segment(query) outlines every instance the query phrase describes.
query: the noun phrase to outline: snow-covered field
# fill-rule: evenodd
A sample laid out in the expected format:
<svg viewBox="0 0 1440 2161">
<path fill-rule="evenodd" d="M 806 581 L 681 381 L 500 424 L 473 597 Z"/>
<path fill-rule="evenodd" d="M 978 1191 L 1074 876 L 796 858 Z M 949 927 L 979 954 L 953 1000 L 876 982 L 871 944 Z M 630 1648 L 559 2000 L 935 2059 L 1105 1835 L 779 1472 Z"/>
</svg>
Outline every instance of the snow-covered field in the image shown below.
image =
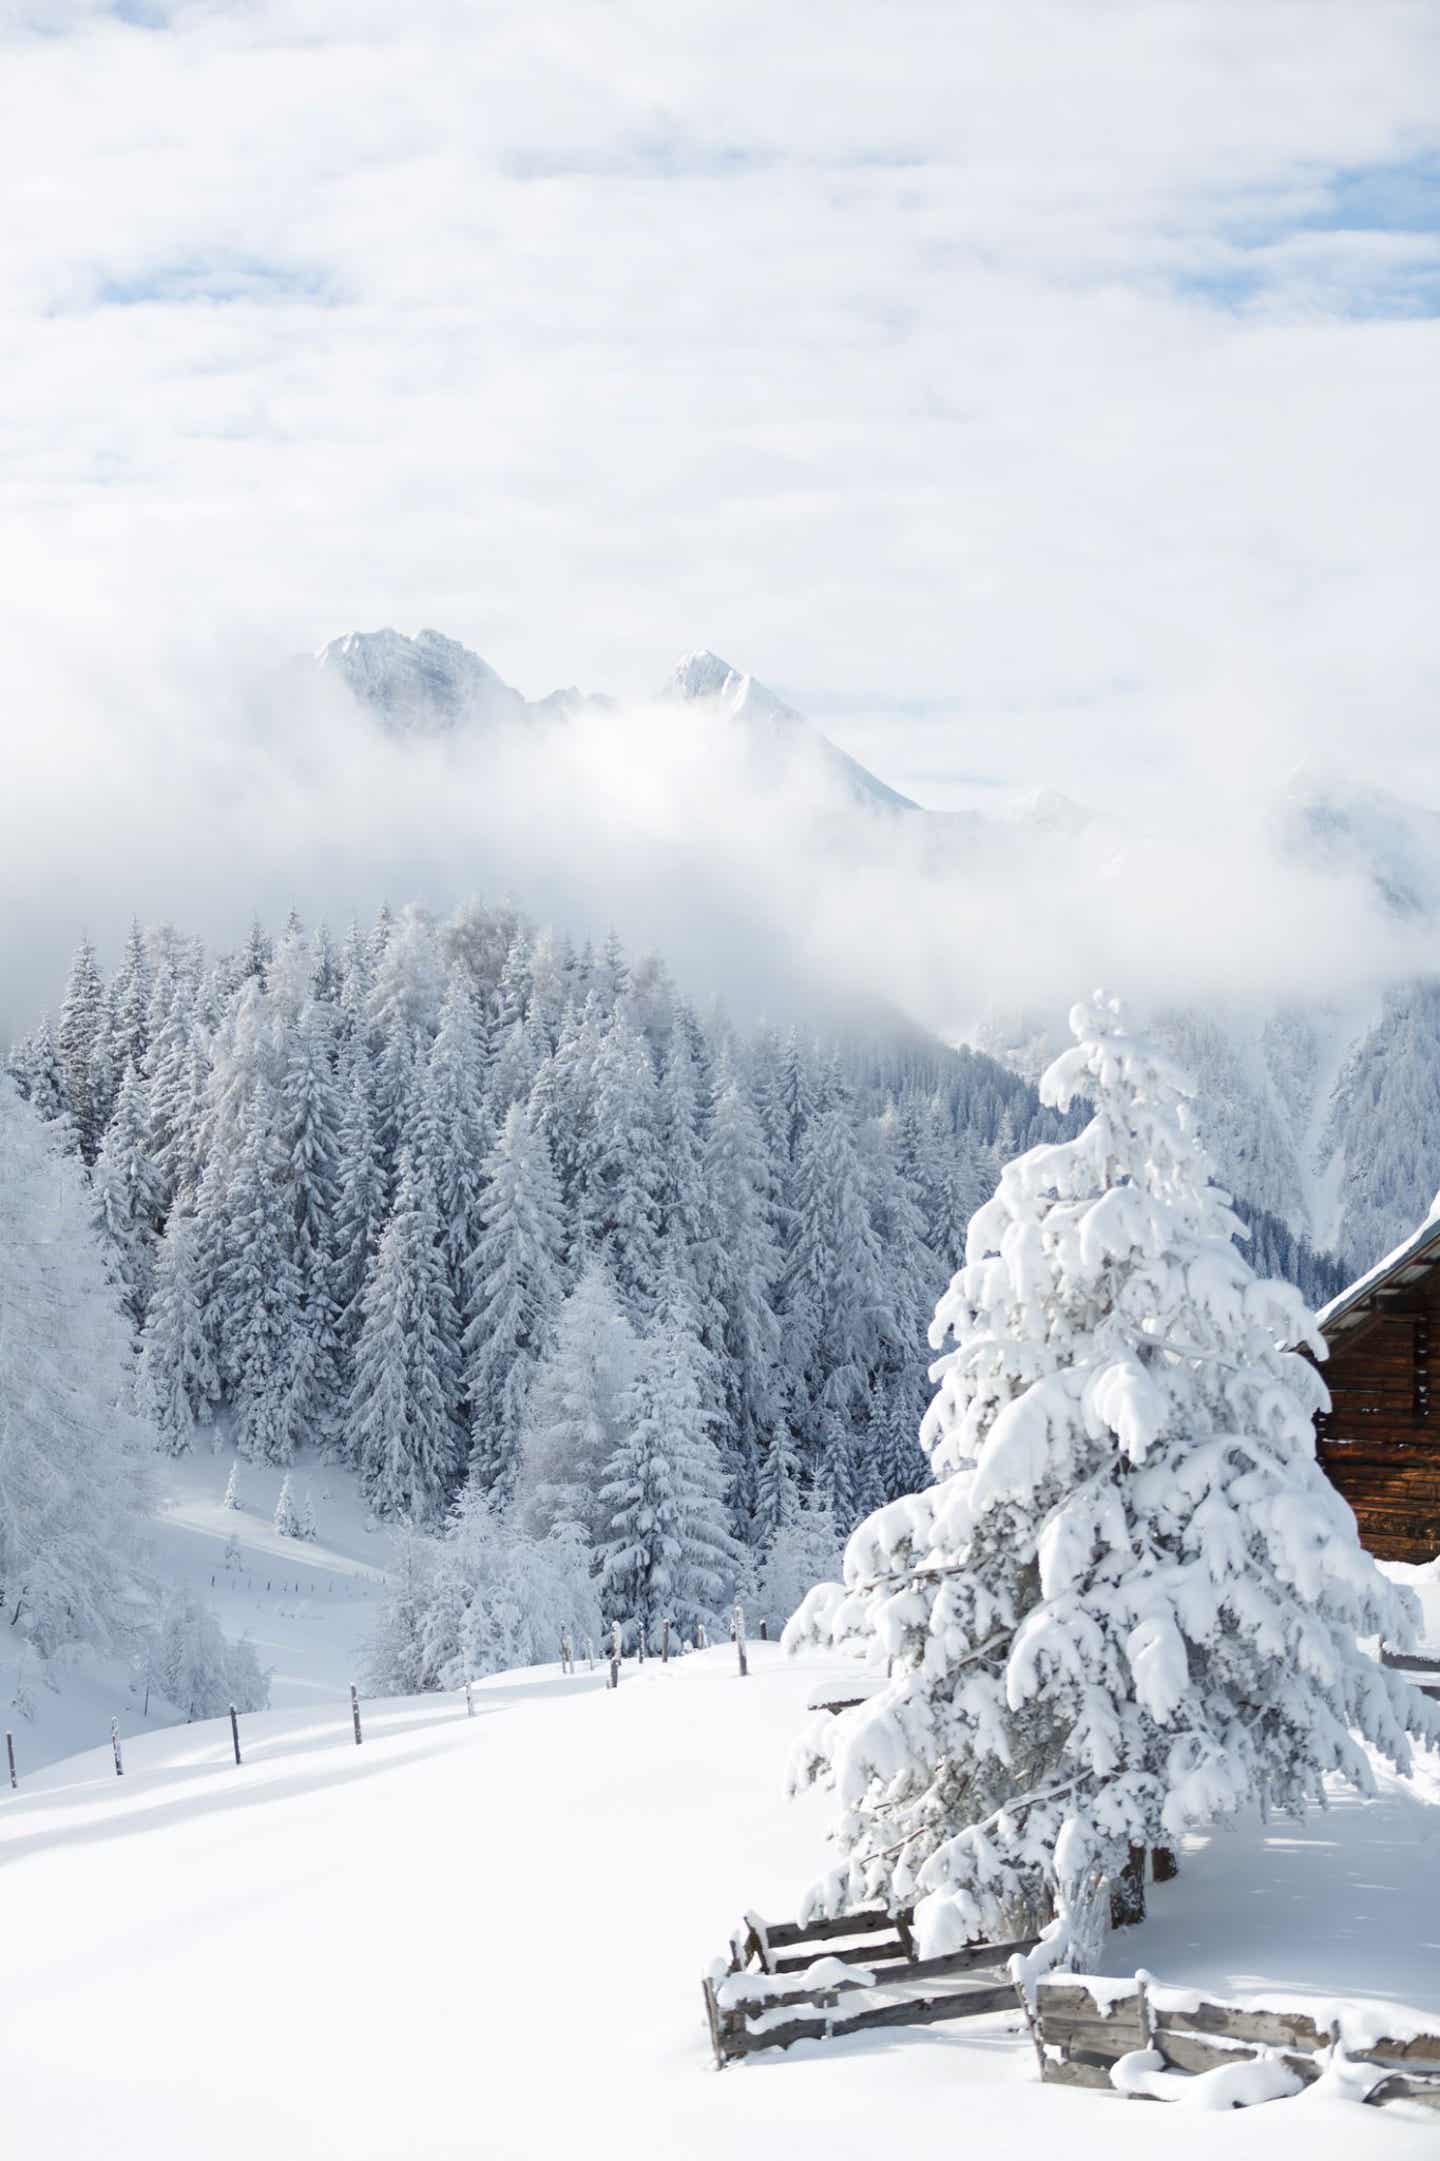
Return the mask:
<svg viewBox="0 0 1440 2161">
<path fill-rule="evenodd" d="M 0 2107 L 6 2150 L 30 2160 L 294 2157 L 650 2155 L 756 2161 L 968 2150 L 1006 2157 L 1062 2149 L 1076 2161 L 1151 2154 L 1158 2138 L 1178 2161 L 1217 2152 L 1214 2118 L 1038 2085 L 1029 2046 L 1006 2018 L 805 2046 L 718 2073 L 711 2066 L 699 1981 L 744 1908 L 785 1918 L 820 1859 L 825 1800 L 782 1801 L 784 1761 L 808 1695 L 836 1669 L 755 1643 L 743 1683 L 727 1647 L 626 1673 L 615 1696 L 596 1673 L 538 1669 L 477 1684 L 475 1719 L 453 1695 L 365 1705 L 365 1744 L 356 1749 L 342 1702 L 303 1701 L 243 1721 L 246 1762 L 236 1770 L 224 1726 L 198 1724 L 132 1739 L 120 1781 L 103 1747 L 49 1768 L 0 1801 Z M 1391 1781 L 1370 1804 L 1346 1799 L 1308 1824 L 1246 1827 L 1193 1845 L 1178 1883 L 1157 1890 L 1146 1926 L 1111 1939 L 1110 1965 L 1233 1992 L 1371 1996 L 1440 2012 L 1440 1814 Z M 1238 2114 L 1223 2131 L 1226 2152 L 1337 2161 L 1434 2152 L 1435 2126 L 1312 2094 Z M 298 1692 L 325 1676 L 317 1663 L 286 1681 Z"/>
<path fill-rule="evenodd" d="M 276 1465 L 241 1463 L 239 1470 L 240 1509 L 225 1509 L 223 1498 L 233 1455 L 215 1455 L 204 1442 L 194 1454 L 159 1458 L 155 1467 L 159 1503 L 149 1539 L 149 1568 L 165 1588 L 181 1585 L 200 1591 L 229 1637 L 250 1636 L 262 1665 L 271 1671 L 271 1706 L 278 1711 L 339 1703 L 362 1676 L 365 1646 L 374 1629 L 388 1542 L 358 1497 L 354 1474 L 304 1461 L 292 1473 L 297 1500 L 312 1492 L 319 1534 L 313 1543 L 279 1536 L 272 1522 L 283 1473 Z M 29 1717 L 12 1708 L 19 1672 L 12 1657 L 0 1664 L 0 1723 L 12 1729 L 22 1768 L 33 1769 L 106 1740 L 114 1717 L 126 1739 L 175 1723 L 177 1712 L 154 1694 L 145 1713 L 143 1688 L 125 1663 L 84 1654 L 73 1664 L 61 1666 L 48 1687 L 29 1669 Z M 233 1537 L 239 1558 L 227 1566 L 226 1549 Z"/>
</svg>

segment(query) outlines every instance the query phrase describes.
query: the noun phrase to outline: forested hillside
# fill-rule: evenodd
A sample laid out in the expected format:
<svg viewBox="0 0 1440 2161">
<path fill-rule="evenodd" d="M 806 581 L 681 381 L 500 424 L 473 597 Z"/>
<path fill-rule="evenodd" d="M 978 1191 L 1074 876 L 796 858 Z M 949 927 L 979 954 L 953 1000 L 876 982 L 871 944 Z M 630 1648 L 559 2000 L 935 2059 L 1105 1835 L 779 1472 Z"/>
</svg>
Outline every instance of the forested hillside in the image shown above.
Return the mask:
<svg viewBox="0 0 1440 2161">
<path fill-rule="evenodd" d="M 927 1394 L 927 1323 L 1001 1160 L 1063 1129 L 1026 1082 L 987 1058 L 899 1028 L 821 1040 L 699 1016 L 657 960 L 574 946 L 502 909 L 471 908 L 442 925 L 415 909 L 351 930 L 340 945 L 292 919 L 275 939 L 257 925 L 241 950 L 211 958 L 178 931 L 133 932 L 112 981 L 82 944 L 58 1011 L 11 1055 L 19 1087 L 85 1165 L 133 1334 L 140 1404 L 175 1453 L 217 1424 L 244 1456 L 282 1465 L 309 1448 L 354 1467 L 377 1515 L 434 1528 L 463 1493 L 471 1605 L 497 1515 L 531 1548 L 500 1575 L 598 1584 L 605 1612 L 700 1617 L 758 1574 L 778 1605 L 798 1596 L 863 1512 L 925 1479 L 916 1437 Z M 1323 1296 L 1343 1273 L 1258 1216 L 1255 1258 Z"/>
</svg>

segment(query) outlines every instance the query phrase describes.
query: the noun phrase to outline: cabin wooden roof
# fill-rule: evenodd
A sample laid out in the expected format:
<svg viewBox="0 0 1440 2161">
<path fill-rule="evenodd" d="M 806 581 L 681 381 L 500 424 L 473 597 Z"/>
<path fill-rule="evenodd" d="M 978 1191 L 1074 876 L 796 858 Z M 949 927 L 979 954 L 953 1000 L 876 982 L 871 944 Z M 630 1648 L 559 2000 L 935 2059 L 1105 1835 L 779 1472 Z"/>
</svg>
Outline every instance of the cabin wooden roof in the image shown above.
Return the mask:
<svg viewBox="0 0 1440 2161">
<path fill-rule="evenodd" d="M 1334 1347 L 1398 1298 L 1412 1291 L 1433 1270 L 1440 1266 L 1440 1212 L 1431 1216 L 1404 1241 L 1317 1313 L 1318 1326 L 1329 1343 Z"/>
</svg>

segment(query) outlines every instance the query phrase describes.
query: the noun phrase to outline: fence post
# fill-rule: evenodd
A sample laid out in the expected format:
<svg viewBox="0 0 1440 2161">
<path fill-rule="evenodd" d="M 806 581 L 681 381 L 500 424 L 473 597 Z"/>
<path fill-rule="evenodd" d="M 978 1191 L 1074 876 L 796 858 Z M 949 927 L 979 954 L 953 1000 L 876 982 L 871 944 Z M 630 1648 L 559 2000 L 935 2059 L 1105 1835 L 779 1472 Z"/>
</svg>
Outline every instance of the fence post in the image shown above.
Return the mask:
<svg viewBox="0 0 1440 2161">
<path fill-rule="evenodd" d="M 111 1726 L 112 1746 L 117 1777 L 123 1775 L 123 1766 L 121 1744 L 118 1729 L 118 1719 L 112 1718 Z"/>
<path fill-rule="evenodd" d="M 352 1683 L 350 1687 L 350 1694 L 355 1744 L 360 1745 L 362 1740 L 361 1719 L 356 1685 Z"/>
<path fill-rule="evenodd" d="M 671 1622 L 668 1616 L 662 1620 L 662 1663 L 668 1663 L 670 1652 L 670 1642 Z"/>
<path fill-rule="evenodd" d="M 471 1678 L 467 1675 L 464 1684 L 464 1689 L 467 1717 L 473 1718 L 474 1714 L 473 1692 Z"/>
<path fill-rule="evenodd" d="M 609 1687 L 616 1690 L 619 1685 L 621 1657 L 621 1628 L 618 1620 L 612 1624 L 612 1632 Z"/>
<path fill-rule="evenodd" d="M 18 1788 L 13 1734 L 7 1729 L 5 1738 L 6 1742 L 10 1783 L 13 1790 Z"/>
<path fill-rule="evenodd" d="M 235 1762 L 237 1766 L 241 1764 L 241 1751 L 238 1730 L 238 1721 L 236 1708 L 232 1703 L 229 1707 L 229 1713 Z"/>
<path fill-rule="evenodd" d="M 768 1616 L 761 1618 L 759 1626 L 759 1636 L 761 1641 L 768 1641 Z"/>
<path fill-rule="evenodd" d="M 642 1666 L 646 1658 L 646 1625 L 643 1619 L 637 1622 L 637 1660 Z"/>
<path fill-rule="evenodd" d="M 748 1673 L 748 1665 L 746 1651 L 745 1618 L 743 1606 L 737 1602 L 733 1609 L 732 1630 L 737 1649 L 738 1669 L 740 1677 L 746 1677 Z"/>
</svg>

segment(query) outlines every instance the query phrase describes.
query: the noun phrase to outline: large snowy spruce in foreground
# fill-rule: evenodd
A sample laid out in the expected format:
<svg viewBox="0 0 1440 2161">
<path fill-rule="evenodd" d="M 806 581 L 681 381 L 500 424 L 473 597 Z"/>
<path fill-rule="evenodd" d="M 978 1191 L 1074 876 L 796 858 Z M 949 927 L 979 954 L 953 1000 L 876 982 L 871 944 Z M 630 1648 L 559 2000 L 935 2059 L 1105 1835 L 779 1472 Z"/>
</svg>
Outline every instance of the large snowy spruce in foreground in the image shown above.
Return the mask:
<svg viewBox="0 0 1440 2161">
<path fill-rule="evenodd" d="M 852 1646 L 892 1674 L 878 1696 L 810 1730 L 794 1764 L 794 1781 L 831 1780 L 842 1808 L 833 1833 L 846 1863 L 812 1890 L 809 1911 L 913 1902 L 926 1952 L 1060 1917 L 1056 1944 L 1090 1956 L 1105 1894 L 1134 1845 L 1162 1844 L 1251 1803 L 1291 1812 L 1321 1798 L 1328 1773 L 1366 1790 L 1373 1778 L 1363 1741 L 1404 1772 L 1411 1736 L 1434 1730 L 1436 1715 L 1412 1687 L 1357 1646 L 1357 1638 L 1412 1639 L 1413 1610 L 1359 1546 L 1352 1515 L 1316 1465 L 1312 1418 L 1327 1398 L 1316 1368 L 1288 1345 L 1324 1348 L 1297 1291 L 1256 1277 L 1233 1241 L 1240 1228 L 1193 1134 L 1185 1086 L 1100 997 L 1071 1013 L 1077 1043 L 1047 1071 L 1041 1092 L 1058 1110 L 1088 1098 L 1095 1115 L 1075 1141 L 1033 1149 L 1010 1164 L 969 1229 L 966 1261 L 939 1304 L 931 1333 L 938 1390 L 921 1431 L 937 1482 L 874 1513 L 851 1537 L 842 1585 L 815 1589 L 788 1636 Z"/>
<path fill-rule="evenodd" d="M 139 1551 L 149 1497 L 148 1442 L 128 1407 L 127 1333 L 93 1225 L 94 1201 L 75 1158 L 57 1154 L 39 1120 L 0 1076 L 0 1595 L 8 1656 L 27 1648 L 43 1660 L 85 1644 L 107 1651 L 131 1648 L 148 1614 L 149 1590 Z"/>
</svg>

